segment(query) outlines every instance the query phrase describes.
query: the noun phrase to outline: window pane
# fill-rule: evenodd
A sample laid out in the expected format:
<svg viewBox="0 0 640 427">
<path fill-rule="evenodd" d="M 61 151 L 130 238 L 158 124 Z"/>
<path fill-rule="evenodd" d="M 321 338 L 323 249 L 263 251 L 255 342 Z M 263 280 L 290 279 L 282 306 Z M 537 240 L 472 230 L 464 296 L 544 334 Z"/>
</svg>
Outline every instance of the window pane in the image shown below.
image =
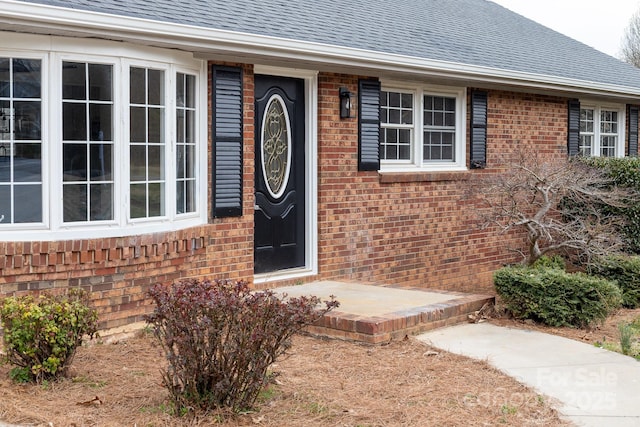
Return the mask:
<svg viewBox="0 0 640 427">
<path fill-rule="evenodd" d="M 581 135 L 580 138 L 580 153 L 585 156 L 591 156 L 592 147 L 593 143 L 593 135 Z"/>
<path fill-rule="evenodd" d="M 394 109 L 388 111 L 388 116 L 389 118 L 388 123 L 399 124 L 401 123 L 401 114 L 400 110 L 396 109 Z"/>
<path fill-rule="evenodd" d="M 185 166 L 186 170 L 185 170 L 187 178 L 195 178 L 195 146 L 186 146 L 186 159 Z"/>
<path fill-rule="evenodd" d="M 0 225 L 12 222 L 11 213 L 11 208 L 12 204 L 11 199 L 11 186 L 7 185 L 0 185 Z M 0 163 L 0 167 L 2 166 Z"/>
<path fill-rule="evenodd" d="M 153 105 L 164 105 L 164 72 L 160 70 L 148 70 L 148 104 Z"/>
<path fill-rule="evenodd" d="M 13 79 L 14 89 L 13 98 L 41 98 L 41 61 L 34 59 L 13 59 Z"/>
<path fill-rule="evenodd" d="M 113 193 L 112 188 L 113 188 L 112 184 L 90 184 L 91 198 L 90 221 L 105 220 L 111 220 L 112 218 Z"/>
<path fill-rule="evenodd" d="M 380 107 L 384 107 L 388 106 L 388 99 L 389 93 L 386 91 L 381 91 L 380 94 Z"/>
<path fill-rule="evenodd" d="M 135 104 L 146 104 L 146 76 L 145 69 L 132 67 L 130 70 L 130 103 Z"/>
<path fill-rule="evenodd" d="M 388 103 L 389 107 L 395 107 L 397 108 L 401 106 L 400 100 L 401 96 L 401 94 L 396 92 L 389 92 L 389 99 Z"/>
<path fill-rule="evenodd" d="M 112 87 L 111 66 L 109 65 L 95 64 L 89 64 L 89 100 L 106 101 L 112 101 Z"/>
<path fill-rule="evenodd" d="M 15 140 L 37 140 L 41 139 L 41 114 L 40 101 L 14 101 L 14 122 Z"/>
<path fill-rule="evenodd" d="M 194 212 L 196 208 L 195 185 L 195 181 L 191 180 L 186 182 L 186 211 L 189 212 Z"/>
<path fill-rule="evenodd" d="M 7 143 L 0 143 L 0 183 L 8 183 L 11 179 L 11 146 Z"/>
<path fill-rule="evenodd" d="M 90 181 L 108 181 L 112 180 L 112 144 L 92 144 L 90 147 L 90 166 L 91 170 Z"/>
<path fill-rule="evenodd" d="M 42 185 L 21 185 L 14 187 L 17 194 L 15 198 L 14 213 L 15 217 L 14 220 L 15 223 L 21 223 L 42 222 Z"/>
<path fill-rule="evenodd" d="M 145 181 L 147 177 L 146 174 L 146 147 L 143 145 L 131 145 L 130 148 L 130 179 L 133 181 Z"/>
<path fill-rule="evenodd" d="M 177 178 L 184 178 L 185 176 L 185 145 L 181 145 L 176 147 L 176 174 Z"/>
<path fill-rule="evenodd" d="M 86 113 L 86 104 L 82 103 L 65 103 L 63 105 L 63 139 L 66 141 L 87 141 Z"/>
<path fill-rule="evenodd" d="M 181 73 L 177 73 L 176 78 L 176 107 L 185 107 L 185 75 Z"/>
<path fill-rule="evenodd" d="M 90 134 L 91 141 L 112 141 L 112 105 L 108 104 L 89 104 L 90 119 L 91 127 L 91 136 Z"/>
<path fill-rule="evenodd" d="M 413 111 L 409 110 L 403 110 L 402 113 L 402 124 L 412 124 L 413 122 Z"/>
<path fill-rule="evenodd" d="M 455 125 L 455 113 L 446 112 L 445 115 L 444 125 L 450 127 L 454 127 Z"/>
<path fill-rule="evenodd" d="M 0 58 L 0 97 L 10 97 L 10 86 L 11 82 L 10 77 L 10 66 L 9 68 L 10 60 L 7 58 Z"/>
<path fill-rule="evenodd" d="M 63 204 L 64 208 L 63 217 L 64 222 L 68 222 L 87 221 L 87 185 L 63 185 Z"/>
<path fill-rule="evenodd" d="M 63 68 L 62 72 L 63 80 L 63 99 L 72 100 L 86 100 L 86 65 L 83 63 L 67 62 L 63 62 Z"/>
<path fill-rule="evenodd" d="M 195 143 L 195 111 L 190 110 L 186 110 L 185 136 L 185 143 Z"/>
<path fill-rule="evenodd" d="M 149 162 L 148 166 L 149 170 L 149 180 L 164 180 L 164 146 L 149 146 Z"/>
<path fill-rule="evenodd" d="M 176 136 L 177 142 L 181 143 L 185 143 L 185 110 L 179 108 L 176 112 L 176 130 L 177 134 Z"/>
<path fill-rule="evenodd" d="M 164 184 L 160 183 L 150 183 L 149 186 L 149 217 L 164 216 Z"/>
<path fill-rule="evenodd" d="M 398 146 L 398 159 L 406 159 L 404 160 L 410 159 L 410 146 L 408 145 L 402 145 Z"/>
<path fill-rule="evenodd" d="M 186 94 L 186 108 L 195 108 L 196 103 L 195 102 L 195 76 L 191 75 L 186 75 L 185 86 L 186 86 L 185 90 Z"/>
<path fill-rule="evenodd" d="M 82 181 L 87 179 L 87 148 L 85 144 L 63 144 L 63 181 Z"/>
<path fill-rule="evenodd" d="M 163 143 L 164 141 L 163 128 L 164 130 L 163 115 L 163 110 L 158 108 L 149 108 L 148 112 L 149 116 L 148 129 L 148 142 L 155 143 Z"/>
<path fill-rule="evenodd" d="M 147 127 L 146 122 L 146 109 L 143 107 L 130 107 L 130 142 L 146 142 L 146 131 Z"/>
<path fill-rule="evenodd" d="M 146 184 L 131 184 L 130 187 L 130 218 L 143 218 L 147 216 L 147 209 L 146 202 L 147 198 L 146 191 Z"/>
<path fill-rule="evenodd" d="M 185 181 L 176 181 L 176 203 L 177 213 L 180 214 L 185 213 L 185 194 L 186 188 Z"/>
<path fill-rule="evenodd" d="M 12 116 L 9 101 L 0 101 L 0 141 L 11 141 L 11 118 Z M 0 151 L 0 156 L 4 155 Z"/>
<path fill-rule="evenodd" d="M 14 166 L 14 182 L 41 182 L 41 144 L 37 144 L 15 144 L 15 154 L 13 158 Z"/>
</svg>

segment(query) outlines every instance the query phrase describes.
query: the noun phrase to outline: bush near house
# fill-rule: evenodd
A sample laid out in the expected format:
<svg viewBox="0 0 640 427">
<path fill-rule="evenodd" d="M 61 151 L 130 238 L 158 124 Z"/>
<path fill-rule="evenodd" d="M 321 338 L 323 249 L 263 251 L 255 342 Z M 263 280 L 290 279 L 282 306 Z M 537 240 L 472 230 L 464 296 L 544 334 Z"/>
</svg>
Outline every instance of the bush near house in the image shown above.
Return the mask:
<svg viewBox="0 0 640 427">
<path fill-rule="evenodd" d="M 227 280 L 203 281 L 193 279 L 183 281 L 168 287 L 156 284 L 149 292 L 156 306 L 154 312 L 146 317 L 168 360 L 168 367 L 163 373 L 163 382 L 169 391 L 175 408 L 175 413 L 182 414 L 190 408 L 208 409 L 221 407 L 230 408 L 235 411 L 245 410 L 251 407 L 260 393 L 268 384 L 270 377 L 267 371 L 270 365 L 290 347 L 292 335 L 321 317 L 340 303 L 332 299 L 319 309 L 320 299 L 315 296 L 283 299 L 272 291 L 251 292 L 247 283 Z"/>
<path fill-rule="evenodd" d="M 615 281 L 622 292 L 623 306 L 627 308 L 635 308 L 640 307 L 640 256 L 626 256 L 618 255 L 599 259 L 590 265 L 588 270 L 590 274 Z"/>
<path fill-rule="evenodd" d="M 582 160 L 589 165 L 604 170 L 607 176 L 611 179 L 613 186 L 624 188 L 640 194 L 640 158 L 636 157 L 617 158 L 609 157 L 593 157 Z M 620 217 L 623 223 L 621 230 L 624 235 L 625 241 L 625 251 L 632 254 L 640 254 L 640 203 L 632 202 L 624 207 L 601 206 L 602 212 L 609 215 L 616 215 Z"/>
<path fill-rule="evenodd" d="M 531 319 L 552 326 L 564 326 L 585 327 L 595 322 L 602 321 L 622 304 L 622 293 L 615 283 L 607 279 L 589 276 L 583 273 L 568 273 L 557 265 L 528 267 L 519 265 L 502 268 L 494 273 L 494 280 L 497 292 L 507 308 L 516 318 Z"/>
<path fill-rule="evenodd" d="M 23 382 L 32 381 L 40 382 L 55 379 L 66 374 L 77 348 L 81 345 L 85 336 L 93 337 L 97 330 L 97 311 L 89 306 L 88 293 L 80 289 L 71 289 L 65 294 L 59 295 L 43 294 L 37 297 L 32 296 L 10 297 L 4 299 L 0 309 L 0 320 L 3 326 L 4 353 L 0 361 L 17 366 L 10 373 L 14 380 Z"/>
</svg>

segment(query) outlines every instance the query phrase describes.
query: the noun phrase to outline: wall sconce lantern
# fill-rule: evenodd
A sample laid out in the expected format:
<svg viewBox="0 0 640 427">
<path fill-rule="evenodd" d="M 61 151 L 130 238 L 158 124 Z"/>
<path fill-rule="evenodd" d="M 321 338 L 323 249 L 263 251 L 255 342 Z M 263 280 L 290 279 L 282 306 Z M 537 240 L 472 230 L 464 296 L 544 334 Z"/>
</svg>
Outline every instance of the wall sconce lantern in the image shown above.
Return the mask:
<svg viewBox="0 0 640 427">
<path fill-rule="evenodd" d="M 342 87 L 339 89 L 340 107 L 340 119 L 348 118 L 352 118 L 352 103 L 351 99 L 352 93 L 346 88 Z"/>
</svg>

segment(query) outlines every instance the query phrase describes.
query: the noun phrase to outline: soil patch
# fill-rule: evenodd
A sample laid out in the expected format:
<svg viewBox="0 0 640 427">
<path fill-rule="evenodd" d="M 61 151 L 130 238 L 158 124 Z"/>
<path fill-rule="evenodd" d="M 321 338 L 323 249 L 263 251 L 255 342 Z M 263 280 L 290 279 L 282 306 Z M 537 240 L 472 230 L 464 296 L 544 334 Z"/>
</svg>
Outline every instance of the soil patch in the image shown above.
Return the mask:
<svg viewBox="0 0 640 427">
<path fill-rule="evenodd" d="M 252 412 L 240 415 L 218 413 L 198 414 L 179 418 L 172 415 L 167 392 L 161 385 L 160 370 L 165 362 L 151 336 L 139 335 L 107 344 L 90 344 L 79 349 L 68 378 L 58 382 L 41 385 L 17 385 L 8 378 L 9 366 L 0 367 L 0 420 L 14 424 L 44 426 L 280 426 L 455 426 L 478 425 L 549 426 L 570 425 L 560 420 L 552 402 L 485 363 L 434 349 L 412 338 L 380 346 L 375 346 L 303 336 L 295 337 L 290 353 L 275 365 L 276 381 L 263 393 L 258 407 Z"/>
</svg>

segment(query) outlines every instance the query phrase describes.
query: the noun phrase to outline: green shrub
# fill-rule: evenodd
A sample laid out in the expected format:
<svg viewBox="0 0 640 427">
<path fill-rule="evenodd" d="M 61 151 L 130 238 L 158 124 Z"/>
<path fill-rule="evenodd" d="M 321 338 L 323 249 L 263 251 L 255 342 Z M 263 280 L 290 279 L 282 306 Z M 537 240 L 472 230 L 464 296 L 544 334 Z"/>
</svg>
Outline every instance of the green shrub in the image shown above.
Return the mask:
<svg viewBox="0 0 640 427">
<path fill-rule="evenodd" d="M 615 281 L 622 292 L 623 306 L 629 308 L 635 308 L 640 307 L 640 256 L 610 256 L 603 259 L 596 260 L 589 268 L 589 273 L 614 281 Z"/>
<path fill-rule="evenodd" d="M 533 267 L 543 269 L 556 269 L 564 271 L 566 268 L 566 263 L 564 259 L 559 255 L 554 255 L 552 256 L 543 256 L 534 262 Z"/>
<path fill-rule="evenodd" d="M 592 277 L 582 273 L 575 273 L 571 274 L 556 268 L 533 268 L 521 266 L 500 268 L 494 275 L 494 280 L 497 292 L 502 299 L 507 309 L 517 318 L 531 319 L 552 326 L 570 326 L 583 327 L 595 322 L 604 320 L 611 312 L 619 307 L 621 303 L 621 292 L 614 282 L 601 278 Z"/>
<path fill-rule="evenodd" d="M 0 320 L 3 325 L 4 354 L 1 361 L 17 366 L 11 372 L 11 376 L 14 380 L 39 382 L 51 380 L 65 375 L 77 348 L 81 345 L 85 336 L 93 337 L 97 330 L 97 312 L 88 306 L 88 293 L 79 289 L 73 289 L 62 295 L 43 294 L 38 297 L 28 296 L 5 298 L 0 309 Z"/>
<path fill-rule="evenodd" d="M 268 367 L 291 346 L 291 336 L 305 326 L 316 321 L 327 312 L 339 304 L 331 298 L 322 309 L 317 307 L 320 302 L 318 297 L 302 297 L 283 300 L 274 291 L 251 292 L 246 282 L 185 280 L 168 287 L 156 284 L 149 292 L 156 306 L 154 312 L 146 317 L 168 360 L 168 367 L 163 373 L 163 383 L 168 389 L 178 413 L 183 413 L 183 408 L 196 408 L 207 409 L 224 407 L 237 411 L 249 409 L 269 381 Z"/>
</svg>

